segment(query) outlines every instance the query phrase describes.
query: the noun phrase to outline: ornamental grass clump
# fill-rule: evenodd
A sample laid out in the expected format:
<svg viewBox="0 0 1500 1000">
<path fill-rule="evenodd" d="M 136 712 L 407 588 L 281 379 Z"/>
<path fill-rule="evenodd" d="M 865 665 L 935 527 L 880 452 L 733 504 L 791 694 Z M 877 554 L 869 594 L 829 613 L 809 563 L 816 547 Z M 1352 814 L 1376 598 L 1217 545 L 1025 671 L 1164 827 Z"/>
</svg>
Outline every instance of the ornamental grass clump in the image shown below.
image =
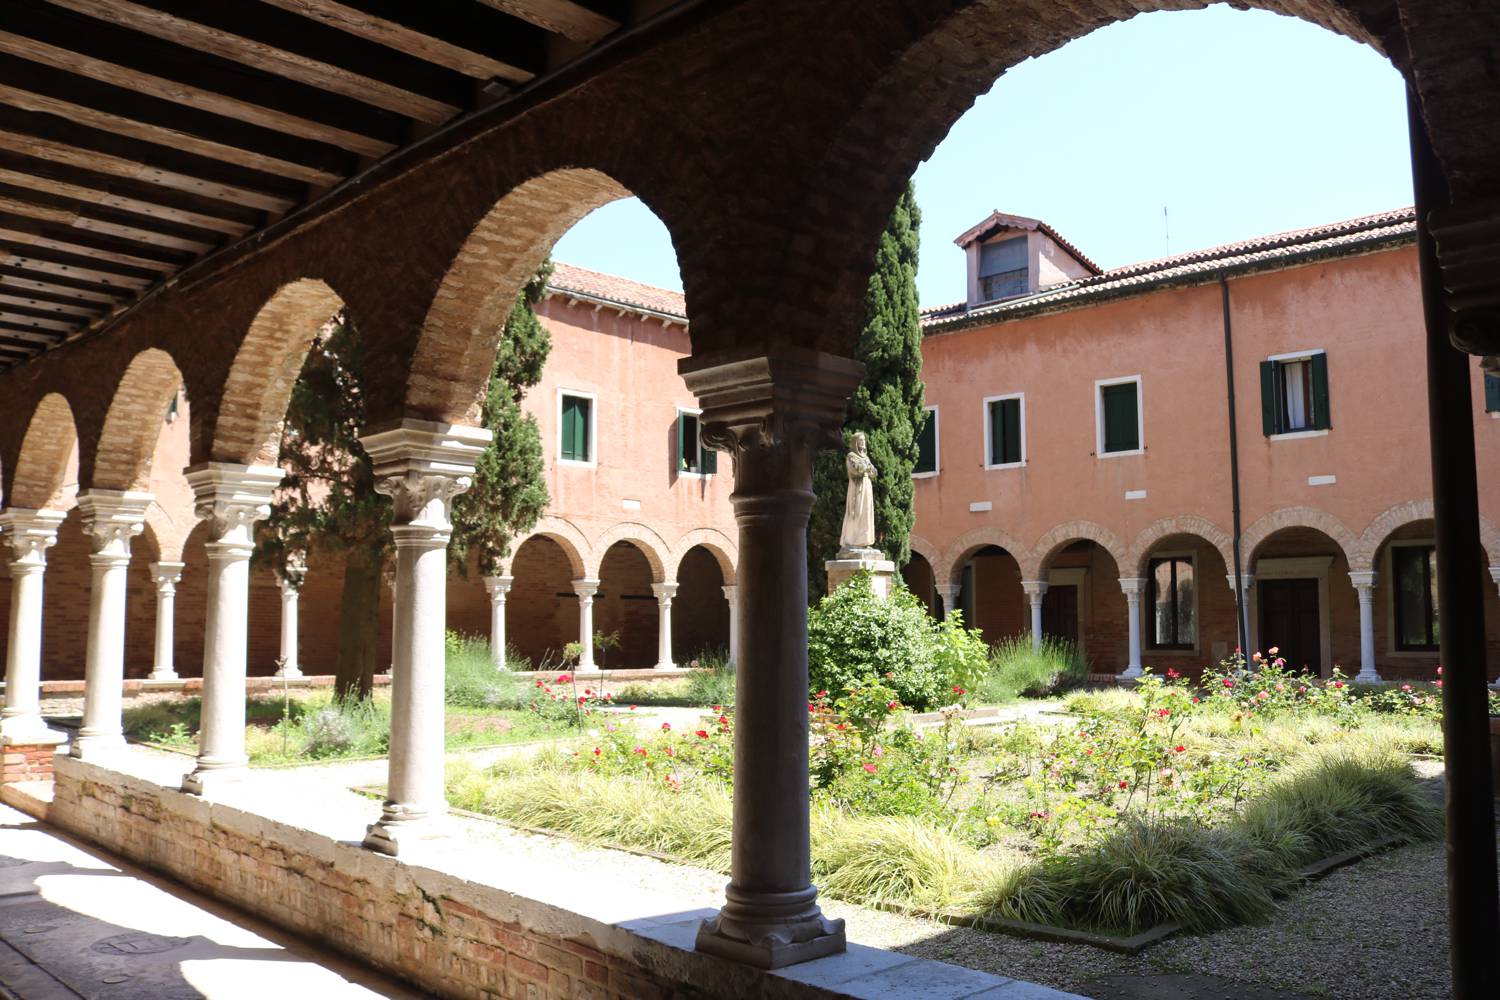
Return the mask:
<svg viewBox="0 0 1500 1000">
<path fill-rule="evenodd" d="M 1044 636 L 1040 648 L 1035 650 L 1029 633 L 1003 638 L 990 651 L 987 668 L 978 686 L 978 699 L 987 702 L 1004 702 L 1020 697 L 1046 697 L 1085 684 L 1088 679 L 1088 667 L 1074 643 L 1051 636 Z"/>
<path fill-rule="evenodd" d="M 489 641 L 481 637 L 462 635 L 449 631 L 445 636 L 445 702 L 456 707 L 479 708 L 514 708 L 520 706 L 519 685 L 514 675 L 495 664 Z"/>
</svg>

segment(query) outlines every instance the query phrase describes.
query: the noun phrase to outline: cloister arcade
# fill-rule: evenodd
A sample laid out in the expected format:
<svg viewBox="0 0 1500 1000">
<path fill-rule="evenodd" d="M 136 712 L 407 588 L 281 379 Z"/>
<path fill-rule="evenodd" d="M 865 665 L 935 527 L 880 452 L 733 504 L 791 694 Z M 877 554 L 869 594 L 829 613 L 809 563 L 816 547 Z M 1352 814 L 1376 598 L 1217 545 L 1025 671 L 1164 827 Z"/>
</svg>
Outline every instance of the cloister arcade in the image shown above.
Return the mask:
<svg viewBox="0 0 1500 1000">
<path fill-rule="evenodd" d="M 54 254 L 46 245 L 7 249 L 5 260 L 68 301 L 106 302 L 40 353 L 13 347 L 1 379 L 0 469 L 12 581 L 5 733 L 34 733 L 45 556 L 68 519 L 71 456 L 77 452 L 77 521 L 90 548 L 84 722 L 72 752 L 105 764 L 119 749 L 124 603 L 151 503 L 148 432 L 180 383 L 193 402 L 187 483 L 197 501 L 206 557 L 202 750 L 182 789 L 210 801 L 242 771 L 251 535 L 283 475 L 274 464 L 291 386 L 320 324 L 341 307 L 355 320 L 370 363 L 363 442 L 393 508 L 396 545 L 392 725 L 387 796 L 363 843 L 377 852 L 405 853 L 444 811 L 441 695 L 450 507 L 490 435 L 475 423 L 503 316 L 560 234 L 593 208 L 630 193 L 645 201 L 673 234 L 691 318 L 692 353 L 680 370 L 701 404 L 707 440 L 733 456 L 738 677 L 732 873 L 723 909 L 701 924 L 691 962 L 668 973 L 720 988 L 756 990 L 749 967 L 779 967 L 845 951 L 844 923 L 823 915 L 810 877 L 805 548 L 814 451 L 836 433 L 862 367 L 851 359 L 875 243 L 900 190 L 958 116 L 1010 66 L 1141 10 L 1200 6 L 1175 0 L 825 2 L 674 3 L 577 59 L 566 45 L 533 83 L 483 85 L 493 100 L 447 123 L 349 113 L 314 133 L 363 157 L 356 183 L 324 170 L 315 185 L 261 182 L 268 157 L 191 182 L 165 171 L 174 234 L 255 233 L 200 258 L 183 250 L 115 260 Z M 1492 265 L 1500 238 L 1500 77 L 1493 72 L 1500 6 L 1440 0 L 1270 0 L 1255 5 L 1320 23 L 1383 51 L 1411 82 L 1419 220 L 1432 364 L 1436 543 L 1445 580 L 1481 573 L 1467 361 L 1448 341 L 1489 356 L 1499 352 L 1500 285 Z M 1446 679 L 1453 958 L 1459 998 L 1493 996 L 1496 901 L 1493 816 L 1483 732 L 1483 608 L 1444 583 L 1442 642 Z M 934 567 L 938 590 L 952 594 L 967 559 L 1013 559 L 1036 625 L 1049 571 L 1087 558 L 1136 575 L 1146 550 L 1089 525 L 1065 525 L 1025 546 L 1000 534 L 954 542 Z M 576 548 L 581 627 L 618 540 L 637 548 L 658 586 L 686 552 L 624 536 Z M 1279 516 L 1245 533 L 1273 550 L 1277 531 L 1314 527 L 1338 545 L 1352 576 L 1372 571 L 1381 543 L 1335 525 Z M 1190 532 L 1221 553 L 1216 537 L 1180 526 L 1148 539 L 1147 550 Z M 1118 587 L 1131 608 L 1139 602 L 1142 577 L 1126 575 Z M 130 164 L 130 190 L 138 196 L 151 172 Z M 82 606 L 82 587 L 47 598 Z M 402 967 L 412 977 L 441 974 L 415 961 Z"/>
</svg>

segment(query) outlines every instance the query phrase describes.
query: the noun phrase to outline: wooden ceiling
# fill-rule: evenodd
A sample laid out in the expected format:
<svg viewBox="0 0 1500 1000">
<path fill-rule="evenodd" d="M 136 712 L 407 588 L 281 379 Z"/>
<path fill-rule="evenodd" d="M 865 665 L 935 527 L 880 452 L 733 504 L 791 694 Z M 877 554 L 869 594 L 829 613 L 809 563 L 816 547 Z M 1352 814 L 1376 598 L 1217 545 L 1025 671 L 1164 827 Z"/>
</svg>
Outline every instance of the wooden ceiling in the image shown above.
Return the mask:
<svg viewBox="0 0 1500 1000">
<path fill-rule="evenodd" d="M 640 3 L 612 0 L 0 0 L 0 370 L 106 320 L 193 261 L 253 233 L 415 140 L 564 66 L 625 26 Z"/>
</svg>

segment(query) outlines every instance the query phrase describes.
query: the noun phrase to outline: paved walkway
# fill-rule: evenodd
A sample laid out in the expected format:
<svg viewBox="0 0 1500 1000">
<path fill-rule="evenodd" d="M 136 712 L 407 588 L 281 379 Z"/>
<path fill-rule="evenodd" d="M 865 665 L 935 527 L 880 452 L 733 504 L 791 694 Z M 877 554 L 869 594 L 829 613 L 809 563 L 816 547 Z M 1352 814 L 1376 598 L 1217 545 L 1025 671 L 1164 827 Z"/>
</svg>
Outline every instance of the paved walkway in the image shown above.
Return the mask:
<svg viewBox="0 0 1500 1000">
<path fill-rule="evenodd" d="M 421 995 L 220 906 L 189 890 L 109 860 L 8 807 L 0 806 L 0 996 L 17 1000 L 246 1000 L 279 997 L 289 1000 L 417 1000 Z"/>
</svg>

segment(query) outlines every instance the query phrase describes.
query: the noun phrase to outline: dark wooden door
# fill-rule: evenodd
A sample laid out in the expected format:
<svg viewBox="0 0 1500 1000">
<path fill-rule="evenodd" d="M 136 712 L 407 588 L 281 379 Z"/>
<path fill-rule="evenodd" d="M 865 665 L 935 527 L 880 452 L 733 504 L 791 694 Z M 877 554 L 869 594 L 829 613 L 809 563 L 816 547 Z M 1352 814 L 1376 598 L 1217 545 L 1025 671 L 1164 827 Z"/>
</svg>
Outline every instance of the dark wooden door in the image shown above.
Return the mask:
<svg viewBox="0 0 1500 1000">
<path fill-rule="evenodd" d="M 1319 586 L 1317 579 L 1263 579 L 1256 582 L 1260 613 L 1260 628 L 1258 640 L 1263 651 L 1274 645 L 1290 667 L 1303 668 L 1315 674 L 1322 670 L 1320 625 Z"/>
<path fill-rule="evenodd" d="M 1075 644 L 1078 640 L 1078 589 L 1076 585 L 1051 585 L 1043 596 L 1042 613 L 1042 629 L 1044 635 L 1065 639 Z"/>
</svg>

